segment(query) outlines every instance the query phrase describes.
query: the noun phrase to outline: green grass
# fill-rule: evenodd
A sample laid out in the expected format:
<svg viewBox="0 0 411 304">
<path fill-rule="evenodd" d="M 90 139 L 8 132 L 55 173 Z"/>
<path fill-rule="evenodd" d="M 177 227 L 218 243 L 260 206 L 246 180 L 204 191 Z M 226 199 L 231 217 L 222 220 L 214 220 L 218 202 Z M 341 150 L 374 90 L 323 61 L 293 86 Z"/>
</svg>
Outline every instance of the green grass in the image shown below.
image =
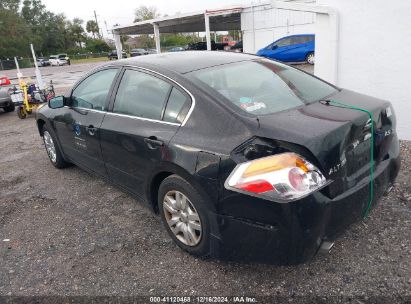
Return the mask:
<svg viewBox="0 0 411 304">
<path fill-rule="evenodd" d="M 89 63 L 98 62 L 108 61 L 108 58 L 106 57 L 100 57 L 96 58 L 92 58 L 76 59 L 71 59 L 71 64 Z"/>
</svg>

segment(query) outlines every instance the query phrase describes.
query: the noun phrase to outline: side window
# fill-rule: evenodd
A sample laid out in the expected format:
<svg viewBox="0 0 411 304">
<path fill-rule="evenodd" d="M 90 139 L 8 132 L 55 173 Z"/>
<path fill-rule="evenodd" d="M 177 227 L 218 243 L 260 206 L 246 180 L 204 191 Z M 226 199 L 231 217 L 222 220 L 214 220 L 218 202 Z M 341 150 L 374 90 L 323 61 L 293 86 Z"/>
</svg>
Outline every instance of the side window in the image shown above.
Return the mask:
<svg viewBox="0 0 411 304">
<path fill-rule="evenodd" d="M 151 119 L 161 120 L 161 116 L 164 105 L 170 91 L 171 85 L 161 79 L 145 73 L 133 70 L 126 70 L 123 76 L 120 84 L 117 93 L 113 109 L 113 112 Z"/>
<path fill-rule="evenodd" d="M 279 47 L 287 46 L 292 44 L 291 42 L 291 38 L 285 38 L 283 39 L 282 39 L 275 44 Z"/>
<path fill-rule="evenodd" d="M 292 38 L 292 43 L 293 45 L 298 44 L 300 44 L 305 43 L 304 38 L 305 37 L 299 36 L 295 37 Z"/>
<path fill-rule="evenodd" d="M 106 103 L 107 97 L 113 81 L 119 69 L 107 69 L 95 73 L 88 77 L 75 88 L 72 94 L 72 106 L 76 107 L 92 109 L 101 110 L 106 110 Z"/>
<path fill-rule="evenodd" d="M 169 98 L 167 104 L 164 114 L 163 120 L 169 122 L 178 123 L 182 123 L 190 108 L 191 102 L 188 96 L 184 94 L 179 90 L 173 87 Z"/>
<path fill-rule="evenodd" d="M 295 43 L 302 44 L 306 43 L 310 41 L 310 36 L 299 36 L 297 37 L 296 38 L 297 42 Z"/>
<path fill-rule="evenodd" d="M 292 37 L 291 40 L 291 44 L 293 45 L 306 43 L 306 40 L 304 36 L 295 36 L 297 37 Z"/>
</svg>

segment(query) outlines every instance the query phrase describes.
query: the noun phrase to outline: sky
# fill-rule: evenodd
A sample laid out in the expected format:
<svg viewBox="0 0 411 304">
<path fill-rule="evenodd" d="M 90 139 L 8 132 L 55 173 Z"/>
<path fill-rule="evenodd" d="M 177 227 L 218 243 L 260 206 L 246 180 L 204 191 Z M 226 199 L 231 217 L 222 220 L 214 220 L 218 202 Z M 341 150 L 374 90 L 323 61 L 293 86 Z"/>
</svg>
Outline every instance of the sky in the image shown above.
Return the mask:
<svg viewBox="0 0 411 304">
<path fill-rule="evenodd" d="M 161 15 L 167 14 L 171 16 L 177 13 L 181 13 L 197 11 L 201 10 L 219 8 L 234 5 L 242 5 L 251 3 L 251 0 L 209 0 L 205 1 L 193 0 L 152 0 L 148 1 L 134 0 L 135 1 L 125 0 L 104 1 L 98 0 L 70 0 L 66 1 L 58 0 L 42 0 L 42 4 L 46 5 L 47 9 L 55 13 L 64 13 L 70 19 L 78 17 L 85 21 L 94 19 L 94 10 L 96 10 L 99 26 L 103 28 L 103 36 L 108 37 L 104 21 L 106 21 L 108 29 L 111 29 L 114 24 L 126 25 L 132 23 L 134 19 L 134 10 L 141 5 L 153 6 L 157 7 Z"/>
</svg>

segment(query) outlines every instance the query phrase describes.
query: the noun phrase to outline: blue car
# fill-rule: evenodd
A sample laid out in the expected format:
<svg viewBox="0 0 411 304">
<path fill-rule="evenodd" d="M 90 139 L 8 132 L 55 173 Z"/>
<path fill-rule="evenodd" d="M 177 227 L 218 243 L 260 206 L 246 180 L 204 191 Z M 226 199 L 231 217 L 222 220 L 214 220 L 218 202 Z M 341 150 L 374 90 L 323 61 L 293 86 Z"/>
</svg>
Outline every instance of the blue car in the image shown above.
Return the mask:
<svg viewBox="0 0 411 304">
<path fill-rule="evenodd" d="M 284 37 L 275 41 L 269 45 L 264 48 L 259 50 L 256 55 L 269 58 L 285 62 L 306 62 L 310 64 L 314 64 L 315 54 L 314 56 L 315 44 L 315 34 L 303 34 L 301 35 L 293 35 Z"/>
</svg>

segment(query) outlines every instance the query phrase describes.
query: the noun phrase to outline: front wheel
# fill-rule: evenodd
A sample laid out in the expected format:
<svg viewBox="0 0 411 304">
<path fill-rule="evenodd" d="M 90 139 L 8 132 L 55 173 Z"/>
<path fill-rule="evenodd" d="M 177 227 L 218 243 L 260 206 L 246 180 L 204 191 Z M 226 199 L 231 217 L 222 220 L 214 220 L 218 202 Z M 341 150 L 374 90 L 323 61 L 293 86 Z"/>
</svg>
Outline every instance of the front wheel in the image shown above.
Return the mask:
<svg viewBox="0 0 411 304">
<path fill-rule="evenodd" d="M 19 106 L 17 109 L 17 114 L 20 119 L 25 119 L 27 116 L 26 112 L 23 106 Z"/>
<path fill-rule="evenodd" d="M 171 175 L 162 182 L 159 189 L 158 198 L 160 214 L 167 231 L 176 244 L 181 248 L 191 254 L 199 256 L 208 256 L 210 248 L 210 231 L 206 208 L 206 198 L 189 183 L 178 175 Z"/>
<path fill-rule="evenodd" d="M 307 54 L 306 59 L 307 63 L 313 65 L 314 65 L 315 61 L 315 56 L 314 52 L 311 52 Z"/>
<path fill-rule="evenodd" d="M 44 126 L 42 132 L 43 136 L 43 140 L 49 159 L 51 162 L 55 167 L 60 169 L 68 166 L 70 164 L 69 163 L 65 161 L 59 148 L 57 144 L 56 139 L 52 133 L 47 126 Z"/>
</svg>

